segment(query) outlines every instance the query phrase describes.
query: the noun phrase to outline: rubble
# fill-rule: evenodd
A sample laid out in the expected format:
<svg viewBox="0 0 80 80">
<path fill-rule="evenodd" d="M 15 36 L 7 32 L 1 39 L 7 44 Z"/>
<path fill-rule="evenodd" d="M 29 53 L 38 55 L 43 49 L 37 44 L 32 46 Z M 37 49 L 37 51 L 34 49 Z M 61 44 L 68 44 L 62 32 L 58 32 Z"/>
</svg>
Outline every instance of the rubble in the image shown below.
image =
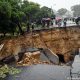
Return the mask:
<svg viewBox="0 0 80 80">
<path fill-rule="evenodd" d="M 40 54 L 41 56 L 40 51 L 35 51 L 37 52 L 26 52 L 23 57 L 23 59 L 19 62 L 17 62 L 17 65 L 20 66 L 27 66 L 39 64 L 52 64 L 50 62 L 46 61 L 44 61 L 40 60 Z"/>
</svg>

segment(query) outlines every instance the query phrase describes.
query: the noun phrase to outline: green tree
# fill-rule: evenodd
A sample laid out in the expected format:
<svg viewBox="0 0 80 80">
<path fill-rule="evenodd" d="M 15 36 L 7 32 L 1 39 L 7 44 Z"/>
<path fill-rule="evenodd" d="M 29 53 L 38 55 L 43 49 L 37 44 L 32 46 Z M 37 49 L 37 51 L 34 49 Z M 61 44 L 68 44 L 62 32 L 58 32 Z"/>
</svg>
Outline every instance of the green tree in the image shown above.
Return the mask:
<svg viewBox="0 0 80 80">
<path fill-rule="evenodd" d="M 67 9 L 63 8 L 62 8 L 58 10 L 58 14 L 62 16 L 67 12 Z"/>
<path fill-rule="evenodd" d="M 54 15 L 54 13 L 52 9 L 45 6 L 41 7 L 39 11 L 36 15 L 37 18 L 41 19 L 45 17 L 53 17 Z"/>
<path fill-rule="evenodd" d="M 14 25 L 15 23 L 16 28 L 18 26 L 20 34 L 23 34 L 23 31 L 21 27 L 21 20 L 20 20 L 22 16 L 20 16 L 24 13 L 21 11 L 21 4 L 22 4 L 21 0 L 8 0 L 8 1 L 11 5 L 12 9 L 11 20 Z"/>
<path fill-rule="evenodd" d="M 25 2 L 22 6 L 23 11 L 26 15 L 27 16 L 27 20 L 31 20 L 35 19 L 36 13 L 38 12 L 40 8 L 39 4 L 32 2 L 25 1 Z"/>
<path fill-rule="evenodd" d="M 25 14 L 26 14 L 27 24 L 27 31 L 31 30 L 30 29 L 30 22 L 35 21 L 36 20 L 36 16 L 37 12 L 39 12 L 40 7 L 39 4 L 33 2 L 29 2 L 26 0 L 25 0 L 22 5 L 22 9 Z"/>
<path fill-rule="evenodd" d="M 24 17 L 24 14 L 21 10 L 21 0 L 3 0 L 1 1 L 0 2 L 0 32 L 4 33 L 4 36 L 7 32 L 11 33 L 12 32 L 13 34 L 16 29 L 17 26 L 19 29 L 19 31 L 22 35 L 23 33 L 21 26 L 21 24 L 22 14 Z"/>
<path fill-rule="evenodd" d="M 45 6 L 41 8 L 40 9 L 40 5 L 36 3 L 32 2 L 30 2 L 27 0 L 0 0 L 0 31 L 2 34 L 3 32 L 5 36 L 6 33 L 13 33 L 13 35 L 16 30 L 17 27 L 19 31 L 22 35 L 23 34 L 22 25 L 22 23 L 27 24 L 25 23 L 29 22 L 36 20 L 41 19 L 44 17 L 50 17 L 54 15 L 52 14 L 54 14 L 52 9 Z"/>
<path fill-rule="evenodd" d="M 71 7 L 71 9 L 73 12 L 74 17 L 76 17 L 80 16 L 80 3 L 79 5 L 75 5 Z"/>
<path fill-rule="evenodd" d="M 23 33 L 23 31 L 21 27 L 22 19 L 22 15 L 23 17 L 24 13 L 19 11 L 17 12 L 12 12 L 11 19 L 11 21 L 14 27 L 13 26 L 15 32 L 15 29 L 18 25 L 19 31 L 22 35 Z"/>
<path fill-rule="evenodd" d="M 6 33 L 9 32 L 10 28 L 9 26 L 11 14 L 11 7 L 9 3 L 7 2 L 3 2 L 5 1 L 1 2 L 0 0 L 0 32 L 4 33 L 4 37 Z"/>
</svg>

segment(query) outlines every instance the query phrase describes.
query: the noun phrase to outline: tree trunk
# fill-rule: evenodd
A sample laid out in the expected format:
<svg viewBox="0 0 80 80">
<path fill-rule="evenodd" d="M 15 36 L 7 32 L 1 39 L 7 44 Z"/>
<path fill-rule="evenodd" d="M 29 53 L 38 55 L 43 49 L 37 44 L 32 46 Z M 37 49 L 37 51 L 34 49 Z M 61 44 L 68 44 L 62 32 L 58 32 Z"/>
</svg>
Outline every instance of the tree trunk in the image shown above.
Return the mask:
<svg viewBox="0 0 80 80">
<path fill-rule="evenodd" d="M 23 31 L 19 22 L 17 23 L 19 30 L 20 34 L 23 35 Z"/>
<path fill-rule="evenodd" d="M 4 31 L 4 34 L 3 32 L 5 38 L 6 34 Z"/>
</svg>

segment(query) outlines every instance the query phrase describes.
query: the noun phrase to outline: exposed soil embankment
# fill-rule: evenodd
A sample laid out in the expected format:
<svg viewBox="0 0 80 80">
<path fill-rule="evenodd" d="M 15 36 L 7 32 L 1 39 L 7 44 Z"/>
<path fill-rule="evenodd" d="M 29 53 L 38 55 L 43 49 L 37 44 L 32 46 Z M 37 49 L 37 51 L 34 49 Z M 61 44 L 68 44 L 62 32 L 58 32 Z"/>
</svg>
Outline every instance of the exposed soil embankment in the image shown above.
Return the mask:
<svg viewBox="0 0 80 80">
<path fill-rule="evenodd" d="M 32 32 L 34 33 L 25 34 L 25 36 L 20 36 L 14 39 L 12 39 L 8 40 L 3 43 L 4 45 L 0 52 L 0 59 L 2 59 L 4 57 L 11 55 L 16 55 L 21 51 L 23 50 L 25 52 L 26 49 L 30 47 L 43 48 L 43 49 L 48 48 L 54 52 L 56 54 L 62 54 L 64 57 L 64 61 L 67 62 L 73 59 L 73 56 L 71 54 L 76 52 L 77 49 L 80 48 L 80 27 L 74 26 L 76 27 L 67 27 L 66 29 L 64 28 L 57 28 L 45 30 L 40 30 Z"/>
</svg>

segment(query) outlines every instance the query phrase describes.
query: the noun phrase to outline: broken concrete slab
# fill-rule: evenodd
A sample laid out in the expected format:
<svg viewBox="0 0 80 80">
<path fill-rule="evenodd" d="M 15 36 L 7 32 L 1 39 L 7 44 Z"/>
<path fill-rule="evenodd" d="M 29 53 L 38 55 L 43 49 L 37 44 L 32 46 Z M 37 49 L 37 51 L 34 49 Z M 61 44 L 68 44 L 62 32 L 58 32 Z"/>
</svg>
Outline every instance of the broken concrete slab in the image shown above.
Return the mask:
<svg viewBox="0 0 80 80">
<path fill-rule="evenodd" d="M 55 64 L 59 64 L 59 57 L 55 54 L 49 49 L 44 49 L 43 54 L 44 52 L 44 54 L 51 62 Z"/>
</svg>

